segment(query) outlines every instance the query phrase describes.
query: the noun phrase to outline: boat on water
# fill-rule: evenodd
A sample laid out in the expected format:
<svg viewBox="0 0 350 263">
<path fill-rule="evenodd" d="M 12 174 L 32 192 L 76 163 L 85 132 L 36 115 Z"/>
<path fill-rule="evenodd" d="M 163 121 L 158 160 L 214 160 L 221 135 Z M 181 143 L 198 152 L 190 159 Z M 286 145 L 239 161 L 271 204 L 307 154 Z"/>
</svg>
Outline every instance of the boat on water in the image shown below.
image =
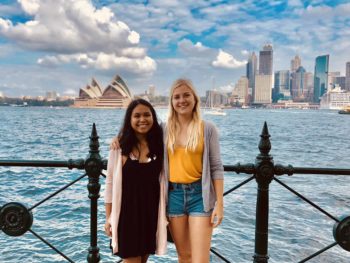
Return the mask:
<svg viewBox="0 0 350 263">
<path fill-rule="evenodd" d="M 214 102 L 213 95 L 213 91 L 210 91 L 208 95 L 207 96 L 207 100 L 205 104 L 206 109 L 205 107 L 204 114 L 206 115 L 210 115 L 225 116 L 226 114 L 226 112 L 215 103 Z"/>
<path fill-rule="evenodd" d="M 22 104 L 10 104 L 10 106 L 15 107 L 28 107 L 29 106 L 27 102 L 23 102 Z"/>
<path fill-rule="evenodd" d="M 320 109 L 341 110 L 345 107 L 349 106 L 350 104 L 350 91 L 348 91 L 342 90 L 338 85 L 331 89 L 324 94 L 321 98 L 320 103 Z"/>
<path fill-rule="evenodd" d="M 216 108 L 212 107 L 214 108 L 210 108 L 204 111 L 204 114 L 207 115 L 213 115 L 222 116 L 226 116 L 226 112 L 222 109 L 220 108 Z"/>
<path fill-rule="evenodd" d="M 338 111 L 339 114 L 350 114 L 350 105 L 347 106 L 342 109 L 343 110 Z"/>
</svg>

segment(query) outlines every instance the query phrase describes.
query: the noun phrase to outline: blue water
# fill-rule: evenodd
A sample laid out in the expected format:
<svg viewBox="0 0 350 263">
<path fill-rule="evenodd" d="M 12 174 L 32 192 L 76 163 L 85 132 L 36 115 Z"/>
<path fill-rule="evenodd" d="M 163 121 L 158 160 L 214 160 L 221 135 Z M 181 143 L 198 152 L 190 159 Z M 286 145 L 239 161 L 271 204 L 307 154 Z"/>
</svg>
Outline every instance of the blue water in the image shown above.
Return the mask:
<svg viewBox="0 0 350 263">
<path fill-rule="evenodd" d="M 321 167 L 350 168 L 350 115 L 339 115 L 334 111 L 292 110 L 227 110 L 227 116 L 203 116 L 215 122 L 219 130 L 223 164 L 253 163 L 258 152 L 257 146 L 264 121 L 267 121 L 271 137 L 272 151 L 275 163 L 288 164 L 299 167 Z M 117 132 L 122 122 L 124 110 L 106 110 L 55 108 L 24 108 L 0 107 L 0 159 L 64 160 L 87 157 L 92 123 L 96 122 L 100 143 L 101 156 L 107 157 L 110 140 Z M 273 181 L 270 188 L 269 262 L 297 262 L 334 242 L 332 233 L 333 221 Z M 76 262 L 86 262 L 87 250 L 89 246 L 89 202 L 87 190 L 87 177 L 33 210 L 34 218 L 32 229 L 51 243 Z M 225 218 L 222 224 L 214 233 L 212 246 L 224 256 L 234 262 L 251 262 L 254 253 L 255 207 L 257 187 L 255 181 L 252 181 L 225 197 Z M 13 201 L 21 202 L 30 207 L 58 189 L 83 174 L 83 171 L 63 169 L 0 167 L 0 206 Z M 284 176 L 279 178 L 335 216 L 350 215 L 350 176 L 300 175 Z M 46 245 L 29 233 L 19 237 L 9 237 L 0 231 L 0 262 L 12 263 L 25 262 L 67 262 Z M 102 262 L 112 262 L 116 259 L 110 256 L 109 243 L 103 232 L 104 216 L 103 197 L 99 201 L 99 244 Z M 336 246 L 308 262 L 350 262 L 350 253 Z M 250 176 L 242 174 L 225 173 L 225 190 L 229 189 Z M 151 257 L 149 262 L 177 262 L 173 245 L 169 245 L 169 254 L 162 257 Z M 158 109 L 159 117 L 165 120 L 166 110 Z M 211 262 L 221 262 L 216 256 L 212 256 Z"/>
</svg>

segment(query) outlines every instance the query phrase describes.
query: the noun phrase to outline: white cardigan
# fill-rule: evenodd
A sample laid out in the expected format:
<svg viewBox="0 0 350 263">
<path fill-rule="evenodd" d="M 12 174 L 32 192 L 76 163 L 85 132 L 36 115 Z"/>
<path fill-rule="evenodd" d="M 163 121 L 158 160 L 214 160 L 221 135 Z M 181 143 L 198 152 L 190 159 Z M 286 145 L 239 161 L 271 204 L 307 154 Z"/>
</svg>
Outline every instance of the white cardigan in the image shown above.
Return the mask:
<svg viewBox="0 0 350 263">
<path fill-rule="evenodd" d="M 120 148 L 119 150 L 110 150 L 109 155 L 107 170 L 106 184 L 105 191 L 105 203 L 112 203 L 112 207 L 111 214 L 108 220 L 111 224 L 112 236 L 112 246 L 113 254 L 118 253 L 118 226 L 121 206 L 122 196 L 122 156 Z M 162 170 L 159 177 L 160 183 L 160 195 L 158 215 L 158 220 L 156 238 L 156 254 L 160 255 L 164 255 L 167 250 L 167 231 L 166 227 L 168 223 L 166 216 L 166 196 L 167 192 L 166 185 L 166 181 L 167 179 L 163 170 Z"/>
</svg>

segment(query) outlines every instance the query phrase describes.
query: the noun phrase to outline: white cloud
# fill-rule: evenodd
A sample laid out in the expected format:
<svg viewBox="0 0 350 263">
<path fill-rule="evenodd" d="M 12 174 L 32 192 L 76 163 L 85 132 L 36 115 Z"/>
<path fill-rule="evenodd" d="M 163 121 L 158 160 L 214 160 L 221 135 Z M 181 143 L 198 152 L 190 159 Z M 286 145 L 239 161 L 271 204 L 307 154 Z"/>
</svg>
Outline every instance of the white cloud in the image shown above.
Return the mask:
<svg viewBox="0 0 350 263">
<path fill-rule="evenodd" d="M 242 50 L 241 53 L 242 55 L 246 56 L 250 54 L 251 53 L 247 50 Z"/>
<path fill-rule="evenodd" d="M 85 53 L 76 54 L 53 56 L 47 56 L 43 58 L 38 59 L 38 64 L 45 66 L 56 66 L 63 63 L 76 63 L 80 65 L 84 68 L 94 68 L 102 70 L 107 70 L 111 69 L 118 70 L 125 70 L 132 73 L 139 74 L 149 74 L 155 71 L 157 67 L 156 63 L 154 60 L 147 56 L 140 58 L 132 58 L 103 53 L 104 52 L 96 53 L 84 54 Z"/>
<path fill-rule="evenodd" d="M 74 62 L 84 66 L 94 66 L 99 69 L 108 70 L 116 66 L 130 69 L 133 72 L 148 74 L 156 69 L 155 61 L 146 54 L 146 49 L 139 47 L 140 39 L 140 35 L 136 32 L 130 29 L 126 23 L 117 20 L 110 8 L 104 7 L 97 9 L 93 6 L 89 0 L 19 0 L 22 10 L 33 16 L 32 20 L 22 23 L 12 24 L 11 20 L 5 20 L 0 18 L 0 35 L 1 35 L 15 42 L 23 48 L 36 51 L 43 51 L 52 53 L 38 60 L 38 63 L 43 66 L 52 66 L 61 64 Z M 131 65 L 136 66 L 133 69 Z"/>
<path fill-rule="evenodd" d="M 18 0 L 18 1 L 22 8 L 24 12 L 25 12 L 30 15 L 34 15 L 38 12 L 40 5 L 40 0 Z"/>
<path fill-rule="evenodd" d="M 247 61 L 240 61 L 234 58 L 231 54 L 227 53 L 220 49 L 215 61 L 212 62 L 212 66 L 219 68 L 225 68 L 229 69 L 238 68 L 242 67 L 246 65 Z"/>
<path fill-rule="evenodd" d="M 0 19 L 0 33 L 5 33 L 12 27 L 12 23 L 11 21 L 7 19 L 5 20 L 1 18 Z"/>
<path fill-rule="evenodd" d="M 179 42 L 178 43 L 178 47 L 181 52 L 187 55 L 193 56 L 197 56 L 201 54 L 206 54 L 210 49 L 202 44 L 201 42 L 197 42 L 196 44 L 193 44 L 192 41 L 191 41 L 187 39 L 184 39 Z"/>
</svg>

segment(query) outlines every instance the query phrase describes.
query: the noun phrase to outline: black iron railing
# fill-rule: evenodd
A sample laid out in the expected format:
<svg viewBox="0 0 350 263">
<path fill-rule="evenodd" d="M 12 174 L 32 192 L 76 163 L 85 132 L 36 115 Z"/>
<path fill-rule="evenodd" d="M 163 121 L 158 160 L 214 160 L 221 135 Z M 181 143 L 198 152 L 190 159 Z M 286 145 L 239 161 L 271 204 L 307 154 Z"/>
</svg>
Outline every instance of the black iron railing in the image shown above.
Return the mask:
<svg viewBox="0 0 350 263">
<path fill-rule="evenodd" d="M 227 172 L 245 173 L 251 175 L 250 177 L 224 193 L 224 197 L 247 183 L 255 179 L 258 187 L 257 191 L 255 237 L 255 252 L 253 258 L 253 263 L 267 263 L 269 258 L 268 253 L 269 194 L 269 186 L 272 179 L 336 222 L 333 227 L 333 232 L 334 242 L 306 258 L 299 261 L 300 263 L 308 261 L 332 247 L 338 245 L 346 251 L 350 251 L 350 215 L 338 217 L 332 215 L 293 189 L 278 179 L 277 177 L 282 175 L 305 174 L 350 175 L 350 169 L 340 169 L 293 167 L 292 165 L 285 166 L 274 164 L 273 157 L 269 154 L 271 147 L 267 125 L 265 122 L 264 124 L 259 145 L 260 154 L 258 154 L 254 163 L 247 164 L 225 165 L 223 169 Z M 105 175 L 101 172 L 107 168 L 107 161 L 102 159 L 99 153 L 99 144 L 95 124 L 93 124 L 92 132 L 90 138 L 90 150 L 88 156 L 84 159 L 80 159 L 64 161 L 38 161 L 0 160 L 0 166 L 48 167 L 57 167 L 73 169 L 85 170 L 86 173 L 80 176 L 68 184 L 59 189 L 36 204 L 29 208 L 18 202 L 11 202 L 4 204 L 0 207 L 0 228 L 4 234 L 11 236 L 21 236 L 27 232 L 31 233 L 50 247 L 68 261 L 73 262 L 70 258 L 56 248 L 32 229 L 33 217 L 32 210 L 85 177 L 88 176 L 88 196 L 90 200 L 90 245 L 88 249 L 87 262 L 100 262 L 100 257 L 97 239 L 97 217 L 98 211 L 97 202 L 99 197 L 100 187 L 99 178 Z M 225 262 L 231 262 L 212 247 L 211 252 Z"/>
</svg>

